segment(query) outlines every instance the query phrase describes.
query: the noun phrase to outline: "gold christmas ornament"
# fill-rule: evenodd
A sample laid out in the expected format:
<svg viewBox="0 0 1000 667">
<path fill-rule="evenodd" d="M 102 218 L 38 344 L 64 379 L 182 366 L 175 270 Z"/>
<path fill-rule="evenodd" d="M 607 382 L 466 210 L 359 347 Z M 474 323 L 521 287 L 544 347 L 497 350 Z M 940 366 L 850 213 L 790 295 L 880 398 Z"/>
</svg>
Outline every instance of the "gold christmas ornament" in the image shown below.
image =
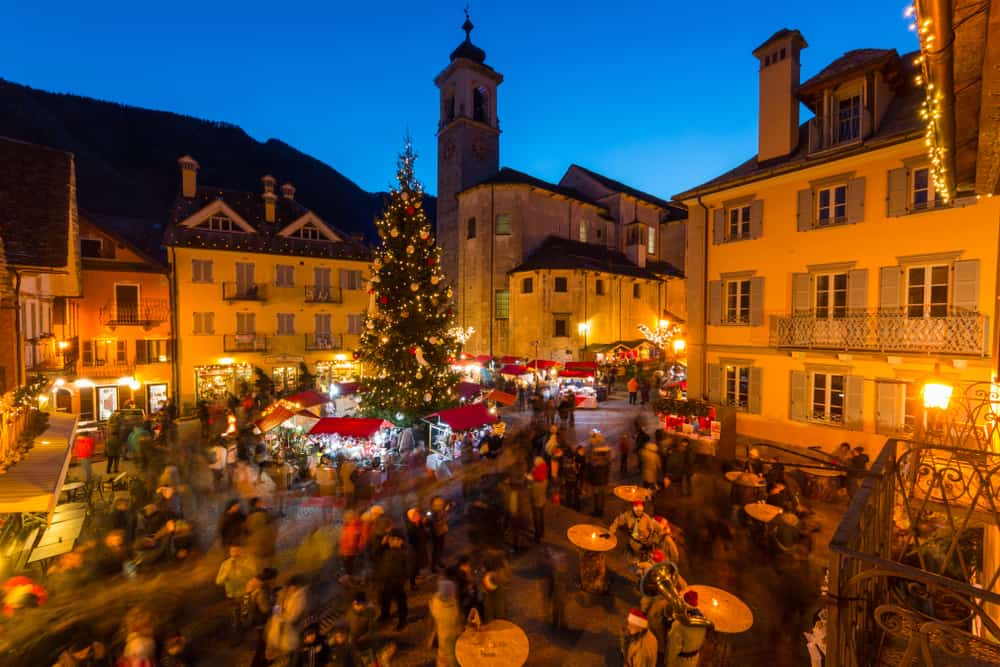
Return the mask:
<svg viewBox="0 0 1000 667">
<path fill-rule="evenodd" d="M 422 240 L 426 240 L 429 236 L 429 231 L 424 229 L 423 229 L 419 232 L 419 235 Z"/>
<path fill-rule="evenodd" d="M 400 314 L 401 317 L 405 319 L 406 318 L 408 318 L 410 314 L 409 311 L 403 310 Z"/>
<path fill-rule="evenodd" d="M 423 398 L 425 402 L 431 402 L 432 398 L 432 397 L 431 393 L 427 392 L 429 393 L 425 393 Z"/>
<path fill-rule="evenodd" d="M 393 227 L 390 231 L 390 235 L 394 238 L 398 237 L 399 236 L 399 232 L 398 228 Z"/>
<path fill-rule="evenodd" d="M 419 284 L 415 282 L 410 284 L 410 287 L 411 291 L 416 292 L 419 290 Z"/>
<path fill-rule="evenodd" d="M 440 282 L 440 278 L 437 276 L 432 276 L 430 279 L 431 284 L 436 285 Z"/>
<path fill-rule="evenodd" d="M 423 377 L 423 373 L 418 370 L 415 375 L 416 379 L 422 379 Z"/>
<path fill-rule="evenodd" d="M 449 299 L 450 298 L 453 296 L 453 292 L 451 288 L 450 288 L 446 291 L 446 295 Z"/>
<path fill-rule="evenodd" d="M 406 252 L 409 254 L 413 254 L 415 251 L 415 247 L 411 244 L 406 247 Z"/>
</svg>

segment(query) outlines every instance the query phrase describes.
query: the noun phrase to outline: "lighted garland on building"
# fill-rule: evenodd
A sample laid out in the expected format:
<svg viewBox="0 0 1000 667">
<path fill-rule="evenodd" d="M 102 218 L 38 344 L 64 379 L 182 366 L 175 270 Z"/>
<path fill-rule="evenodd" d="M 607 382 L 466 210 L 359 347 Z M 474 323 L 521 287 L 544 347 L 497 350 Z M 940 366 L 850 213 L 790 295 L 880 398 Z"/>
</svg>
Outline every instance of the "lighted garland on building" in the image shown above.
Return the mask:
<svg viewBox="0 0 1000 667">
<path fill-rule="evenodd" d="M 936 88 L 929 74 L 927 53 L 934 46 L 935 38 L 931 31 L 933 23 L 932 19 L 919 16 L 919 7 L 914 3 L 904 12 L 904 16 L 911 20 L 910 30 L 916 32 L 919 40 L 921 55 L 915 59 L 914 64 L 921 66 L 921 73 L 915 77 L 915 84 L 924 86 L 925 98 L 921 106 L 920 115 L 925 124 L 925 142 L 930 163 L 930 172 L 935 191 L 940 197 L 943 203 L 948 203 L 952 195 L 947 182 L 944 150 L 941 146 L 939 124 L 941 117 L 941 103 L 943 98 L 940 89 Z"/>
<path fill-rule="evenodd" d="M 459 377 L 450 368 L 449 359 L 459 354 L 461 345 L 451 332 L 454 325 L 452 293 L 441 268 L 440 253 L 423 207 L 421 184 L 416 181 L 413 168 L 416 157 L 409 141 L 397 164 L 398 187 L 392 189 L 383 214 L 375 223 L 381 241 L 371 265 L 370 301 L 358 352 L 365 369 L 363 409 L 365 414 L 390 420 L 398 424 L 412 423 L 417 417 L 457 404 L 454 388 Z"/>
</svg>

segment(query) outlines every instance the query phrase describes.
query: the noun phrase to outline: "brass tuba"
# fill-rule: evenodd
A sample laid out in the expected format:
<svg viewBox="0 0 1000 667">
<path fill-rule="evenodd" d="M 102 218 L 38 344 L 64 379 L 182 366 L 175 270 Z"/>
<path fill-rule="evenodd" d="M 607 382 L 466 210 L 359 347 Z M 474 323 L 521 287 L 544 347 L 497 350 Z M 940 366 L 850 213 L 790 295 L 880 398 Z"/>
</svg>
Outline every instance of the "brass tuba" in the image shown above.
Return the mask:
<svg viewBox="0 0 1000 667">
<path fill-rule="evenodd" d="M 692 616 L 687 613 L 687 605 L 681 596 L 677 583 L 678 569 L 675 563 L 671 561 L 665 561 L 649 568 L 643 575 L 640 581 L 639 588 L 642 594 L 648 596 L 661 595 L 667 600 L 672 616 L 683 625 L 691 627 L 703 627 L 714 630 L 714 624 L 707 618 L 701 615 Z"/>
</svg>

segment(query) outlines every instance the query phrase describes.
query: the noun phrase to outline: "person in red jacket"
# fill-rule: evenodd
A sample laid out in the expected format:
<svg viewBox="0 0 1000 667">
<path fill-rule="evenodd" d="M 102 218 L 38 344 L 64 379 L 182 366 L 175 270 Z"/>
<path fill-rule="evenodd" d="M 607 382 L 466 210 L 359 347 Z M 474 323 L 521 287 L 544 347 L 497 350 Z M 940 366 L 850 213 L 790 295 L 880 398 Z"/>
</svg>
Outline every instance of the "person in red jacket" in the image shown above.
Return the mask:
<svg viewBox="0 0 1000 667">
<path fill-rule="evenodd" d="M 340 555 L 347 575 L 353 575 L 355 571 L 357 560 L 362 552 L 362 538 L 363 524 L 356 511 L 352 510 L 344 511 L 343 525 L 340 536 Z"/>
<path fill-rule="evenodd" d="M 90 482 L 92 478 L 91 459 L 94 452 L 94 439 L 89 435 L 81 434 L 76 436 L 73 449 L 73 455 L 77 460 L 83 472 L 85 482 Z"/>
</svg>

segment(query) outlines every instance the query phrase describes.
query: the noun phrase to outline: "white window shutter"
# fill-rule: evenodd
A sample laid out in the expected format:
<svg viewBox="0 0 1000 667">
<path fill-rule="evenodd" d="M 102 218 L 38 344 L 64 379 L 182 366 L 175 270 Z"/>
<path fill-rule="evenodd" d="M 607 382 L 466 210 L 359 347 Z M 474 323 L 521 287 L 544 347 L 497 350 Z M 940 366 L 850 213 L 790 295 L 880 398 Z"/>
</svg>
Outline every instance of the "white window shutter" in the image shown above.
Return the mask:
<svg viewBox="0 0 1000 667">
<path fill-rule="evenodd" d="M 722 366 L 718 364 L 710 364 L 708 368 L 708 400 L 713 403 L 718 404 L 722 404 Z"/>
<path fill-rule="evenodd" d="M 750 279 L 750 305 L 749 322 L 751 326 L 761 326 L 764 322 L 764 277 L 755 277 Z"/>
<path fill-rule="evenodd" d="M 876 432 L 883 434 L 893 434 L 899 431 L 901 423 L 900 419 L 903 393 L 903 386 L 897 382 L 876 382 Z"/>
<path fill-rule="evenodd" d="M 863 426 L 864 406 L 864 376 L 848 375 L 845 379 L 844 414 L 844 424 L 846 428 L 853 430 L 861 430 Z"/>
<path fill-rule="evenodd" d="M 811 275 L 807 273 L 792 273 L 792 309 L 793 313 L 802 313 L 811 311 L 812 307 L 812 284 Z"/>
<path fill-rule="evenodd" d="M 725 213 L 724 209 L 720 208 L 713 211 L 713 240 L 714 244 L 721 244 L 725 242 Z"/>
<path fill-rule="evenodd" d="M 755 414 L 762 414 L 762 367 L 749 367 L 748 407 L 748 412 Z"/>
<path fill-rule="evenodd" d="M 868 273 L 867 269 L 857 269 L 848 271 L 848 284 L 847 305 L 849 312 L 859 313 L 864 312 L 867 308 Z"/>
<path fill-rule="evenodd" d="M 798 191 L 797 231 L 807 231 L 813 228 L 814 219 L 813 202 L 814 191 L 811 188 Z"/>
<path fill-rule="evenodd" d="M 755 239 L 760 238 L 762 235 L 763 200 L 753 200 L 750 205 L 750 238 Z"/>
<path fill-rule="evenodd" d="M 953 265 L 952 307 L 957 311 L 972 312 L 978 312 L 979 270 L 980 264 L 978 259 L 955 261 Z"/>
<path fill-rule="evenodd" d="M 864 217 L 865 179 L 862 177 L 858 178 L 849 179 L 847 183 L 846 201 L 847 209 L 847 223 L 854 224 L 862 222 Z"/>
<path fill-rule="evenodd" d="M 906 215 L 909 211 L 909 199 L 908 195 L 910 174 L 909 169 L 902 167 L 888 171 L 887 215 L 891 217 Z"/>
<path fill-rule="evenodd" d="M 796 421 L 806 421 L 808 417 L 808 374 L 803 371 L 791 371 L 790 388 L 790 404 L 789 415 L 791 420 Z"/>
<path fill-rule="evenodd" d="M 898 266 L 880 267 L 880 299 L 879 306 L 880 310 L 887 312 L 898 312 L 901 308 L 901 287 L 902 269 Z"/>
<path fill-rule="evenodd" d="M 709 281 L 709 307 L 708 320 L 710 325 L 717 326 L 721 324 L 723 303 L 722 292 L 722 281 Z"/>
</svg>

